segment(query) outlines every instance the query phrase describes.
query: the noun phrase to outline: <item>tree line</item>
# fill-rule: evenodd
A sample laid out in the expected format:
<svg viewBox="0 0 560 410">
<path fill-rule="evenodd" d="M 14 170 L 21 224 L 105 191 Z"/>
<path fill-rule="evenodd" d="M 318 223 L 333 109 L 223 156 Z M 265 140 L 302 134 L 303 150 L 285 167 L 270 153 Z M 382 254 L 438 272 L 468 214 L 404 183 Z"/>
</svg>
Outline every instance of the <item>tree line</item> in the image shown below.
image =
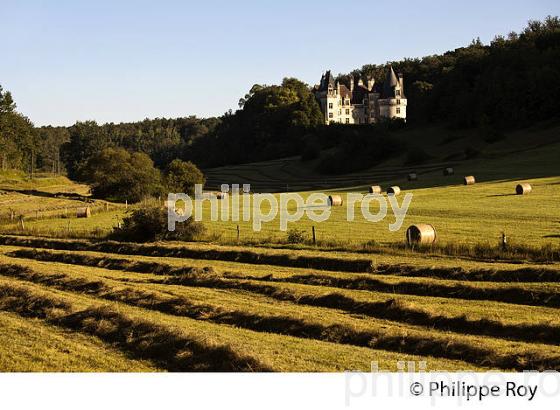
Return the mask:
<svg viewBox="0 0 560 410">
<path fill-rule="evenodd" d="M 16 110 L 16 106 L 10 93 L 0 88 L 0 159 L 3 169 L 14 168 L 32 172 L 37 169 L 60 171 L 63 167 L 73 179 L 88 181 L 92 171 L 88 163 L 93 156 L 106 149 L 122 148 L 129 152 L 145 153 L 157 168 L 164 171 L 174 159 L 192 162 L 203 168 L 299 155 L 304 159 L 321 158 L 317 168 L 322 172 L 345 172 L 369 165 L 376 158 L 390 156 L 401 148 L 391 136 L 393 129 L 402 128 L 403 124 L 388 124 L 353 126 L 326 126 L 321 111 L 310 86 L 294 78 L 288 78 L 278 85 L 256 85 L 239 101 L 239 110 L 229 111 L 220 117 L 203 119 L 194 117 L 170 119 L 161 118 L 121 124 L 98 124 L 92 121 L 77 123 L 69 127 L 34 127 L 30 120 Z M 548 16 L 544 21 L 530 21 L 522 32 L 497 37 L 487 46 L 476 40 L 469 45 L 443 54 L 391 62 L 380 65 L 370 64 L 338 77 L 343 82 L 349 82 L 349 76 L 373 77 L 378 82 L 383 81 L 388 65 L 404 74 L 405 92 L 408 99 L 407 127 L 421 127 L 427 124 L 440 123 L 453 128 L 480 128 L 482 132 L 493 134 L 557 117 L 560 93 L 560 19 Z M 330 170 L 329 164 L 337 162 L 345 165 Z M 321 157 L 321 152 L 328 148 L 333 149 Z"/>
</svg>

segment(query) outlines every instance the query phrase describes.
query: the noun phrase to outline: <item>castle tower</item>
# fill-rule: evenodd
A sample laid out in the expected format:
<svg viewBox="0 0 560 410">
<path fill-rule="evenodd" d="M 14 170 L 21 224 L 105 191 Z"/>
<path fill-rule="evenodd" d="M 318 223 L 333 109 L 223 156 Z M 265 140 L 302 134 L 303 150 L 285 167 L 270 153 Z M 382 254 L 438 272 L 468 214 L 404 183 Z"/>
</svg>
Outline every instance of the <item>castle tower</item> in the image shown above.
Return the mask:
<svg viewBox="0 0 560 410">
<path fill-rule="evenodd" d="M 391 65 L 384 83 L 379 101 L 379 114 L 381 118 L 391 119 L 396 118 L 400 118 L 406 121 L 406 110 L 407 100 L 404 94 L 403 86 L 403 78 L 402 74 L 397 75 Z"/>
</svg>

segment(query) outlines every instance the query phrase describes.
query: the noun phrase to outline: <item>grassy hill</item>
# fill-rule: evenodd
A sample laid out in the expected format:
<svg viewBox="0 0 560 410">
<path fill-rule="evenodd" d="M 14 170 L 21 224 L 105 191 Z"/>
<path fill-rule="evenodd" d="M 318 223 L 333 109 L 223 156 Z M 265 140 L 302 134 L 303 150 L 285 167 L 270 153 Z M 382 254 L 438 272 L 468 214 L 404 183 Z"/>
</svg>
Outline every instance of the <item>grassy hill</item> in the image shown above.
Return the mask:
<svg viewBox="0 0 560 410">
<path fill-rule="evenodd" d="M 319 174 L 315 169 L 317 161 L 303 162 L 297 157 L 209 169 L 205 170 L 208 188 L 218 190 L 221 184 L 244 183 L 250 184 L 255 192 L 292 192 L 322 189 L 371 185 L 377 183 L 391 184 L 402 181 L 409 172 L 416 172 L 430 176 L 438 176 L 443 168 L 450 166 L 457 168 L 458 175 L 469 173 L 476 174 L 479 181 L 488 180 L 519 178 L 529 178 L 558 175 L 560 166 L 549 161 L 540 165 L 540 155 L 547 155 L 547 148 L 551 147 L 555 156 L 558 152 L 560 125 L 556 122 L 551 122 L 505 134 L 504 139 L 491 143 L 485 141 L 485 137 L 477 130 L 450 130 L 440 127 L 420 128 L 395 132 L 394 136 L 403 142 L 407 148 L 400 155 L 379 163 L 372 163 L 370 168 L 360 172 L 336 176 Z M 407 164 L 408 154 L 422 148 L 431 158 L 420 164 L 413 165 Z M 432 186 L 436 183 L 448 184 L 449 180 L 421 179 L 415 186 Z M 520 160 L 529 163 L 519 173 L 513 162 Z M 464 154 L 467 149 L 473 150 L 477 157 L 466 159 Z M 523 157 L 526 152 L 529 158 Z"/>
</svg>

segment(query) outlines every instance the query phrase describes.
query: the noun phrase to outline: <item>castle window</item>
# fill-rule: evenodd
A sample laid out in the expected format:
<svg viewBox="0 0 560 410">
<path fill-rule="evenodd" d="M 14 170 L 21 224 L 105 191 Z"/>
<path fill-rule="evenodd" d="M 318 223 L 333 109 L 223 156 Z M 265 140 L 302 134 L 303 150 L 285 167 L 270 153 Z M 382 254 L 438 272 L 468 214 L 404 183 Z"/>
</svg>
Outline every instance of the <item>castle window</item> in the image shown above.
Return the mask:
<svg viewBox="0 0 560 410">
<path fill-rule="evenodd" d="M 396 90 L 396 96 L 399 97 L 401 96 L 400 90 Z"/>
<path fill-rule="evenodd" d="M 348 109 L 345 110 L 346 115 L 349 115 L 350 114 L 350 110 Z"/>
<path fill-rule="evenodd" d="M 347 117 L 345 121 L 347 125 L 348 124 L 350 123 L 350 119 L 348 118 Z"/>
<path fill-rule="evenodd" d="M 333 103 L 329 103 L 329 109 L 332 109 L 333 107 Z"/>
<path fill-rule="evenodd" d="M 401 100 L 399 99 L 397 99 L 397 105 L 400 105 L 401 104 Z"/>
<path fill-rule="evenodd" d="M 400 114 L 400 107 L 397 107 L 396 110 L 396 114 Z"/>
<path fill-rule="evenodd" d="M 333 113 L 331 113 L 333 112 L 329 113 L 329 118 L 333 118 Z"/>
</svg>

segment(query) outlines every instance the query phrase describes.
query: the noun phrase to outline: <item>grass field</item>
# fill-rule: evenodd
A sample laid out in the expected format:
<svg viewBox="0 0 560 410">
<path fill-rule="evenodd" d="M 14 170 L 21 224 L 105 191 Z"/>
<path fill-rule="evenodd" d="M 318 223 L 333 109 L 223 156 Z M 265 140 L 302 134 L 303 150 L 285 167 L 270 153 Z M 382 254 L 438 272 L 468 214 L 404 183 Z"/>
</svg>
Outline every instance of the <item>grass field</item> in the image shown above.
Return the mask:
<svg viewBox="0 0 560 410">
<path fill-rule="evenodd" d="M 419 174 L 419 182 L 409 182 L 402 180 L 370 180 L 372 184 L 380 184 L 384 187 L 397 184 L 404 190 L 397 200 L 401 204 L 405 193 L 413 193 L 411 203 L 401 228 L 395 232 L 390 231 L 388 226 L 396 221 L 389 206 L 387 218 L 377 223 L 368 222 L 362 215 L 359 203 L 354 206 L 355 221 L 347 221 L 348 208 L 346 203 L 341 207 L 332 207 L 329 219 L 318 224 L 305 217 L 296 223 L 292 223 L 287 227 L 302 230 L 307 240 L 311 240 L 311 228 L 315 226 L 317 240 L 322 243 L 336 243 L 348 246 L 375 242 L 381 244 L 403 243 L 406 229 L 409 225 L 417 223 L 430 223 L 436 228 L 439 244 L 464 244 L 471 245 L 482 243 L 497 245 L 504 231 L 512 244 L 535 246 L 551 245 L 557 248 L 560 244 L 560 207 L 557 202 L 560 195 L 560 166 L 557 159 L 560 155 L 560 143 L 489 161 L 479 160 L 463 164 L 455 168 L 457 175 L 445 177 L 441 173 L 441 169 Z M 98 237 L 110 231 L 126 213 L 122 207 L 70 224 L 63 218 L 29 220 L 27 227 L 29 233 L 37 235 L 87 237 Z M 240 241 L 245 242 L 267 242 L 280 243 L 286 241 L 286 233 L 279 229 L 279 215 L 274 220 L 264 223 L 260 232 L 253 231 L 253 220 L 236 222 L 219 220 L 205 223 L 210 238 L 214 241 L 230 243 L 237 240 L 237 225 L 240 230 Z M 324 192 L 328 194 L 367 193 L 367 186 L 359 185 Z M 534 191 L 528 195 L 515 195 L 515 186 L 520 182 L 530 182 Z M 472 186 L 461 185 L 462 175 L 474 174 L 480 182 Z M 14 233 L 18 231 L 17 223 L 3 225 L 2 231 Z M 208 221 L 210 217 L 210 204 L 205 200 L 203 220 Z M 296 205 L 293 201 L 288 204 L 288 213 L 296 213 Z M 370 212 L 378 212 L 378 203 L 372 202 Z M 264 203 L 260 209 L 265 213 L 269 212 L 268 204 Z M 300 193 L 305 200 L 312 191 Z M 239 211 L 243 214 L 243 203 Z"/>
<path fill-rule="evenodd" d="M 276 190 L 280 181 L 287 181 L 289 191 L 298 189 L 304 199 L 314 192 L 346 194 L 366 191 L 369 184 L 398 185 L 414 197 L 401 229 L 391 233 L 387 227 L 395 218 L 376 223 L 364 221 L 356 204 L 354 222 L 346 221 L 347 205 L 332 208 L 329 220 L 318 224 L 306 219 L 289 225 L 304 232 L 306 243 L 288 244 L 286 233 L 279 230 L 279 218 L 264 224 L 261 232 L 252 232 L 251 223 L 226 221 L 206 222 L 207 234 L 197 242 L 120 243 L 103 240 L 127 213 L 123 205 L 88 201 L 87 188 L 60 177 L 25 180 L 20 174 L 4 175 L 0 181 L 0 216 L 9 205 L 25 216 L 25 231 L 11 220 L 0 221 L 0 323 L 4 331 L 0 337 L 0 371 L 320 371 L 369 370 L 373 360 L 382 369 L 395 371 L 400 361 L 426 362 L 428 370 L 560 370 L 560 162 L 560 144 L 554 141 L 559 128 L 545 128 L 512 135 L 507 142 L 480 146 L 484 156 L 467 161 L 444 162 L 445 154 L 463 148 L 457 135 L 441 145 L 441 129 L 430 140 L 436 154 L 435 162 L 416 168 L 420 180 L 410 183 L 403 177 L 410 169 L 396 159 L 358 174 L 329 178 L 315 176 L 300 162 L 293 159 L 210 170 L 210 183 L 257 181 L 257 188 Z M 403 246 L 405 228 L 414 223 L 432 223 L 438 232 L 438 246 L 411 250 Z M 84 202 L 98 208 L 91 218 L 79 219 L 56 213 Z M 523 196 L 513 195 L 516 183 L 531 182 L 534 192 Z M 474 186 L 462 186 L 462 176 L 473 174 L 478 180 Z M 454 165 L 456 174 L 445 178 L 440 171 L 444 165 Z M 503 231 L 511 243 L 505 252 L 498 246 Z M 317 245 L 310 242 L 312 225 L 316 227 Z M 299 172 L 308 172 L 299 185 L 295 184 Z M 203 204 L 206 220 L 211 210 L 207 202 Z M 522 138 L 530 136 L 532 144 L 523 144 Z"/>
<path fill-rule="evenodd" d="M 43 325 L 81 337 L 85 335 L 120 351 L 132 360 L 149 361 L 160 370 L 262 370 L 287 371 L 368 370 L 371 361 L 378 361 L 382 368 L 394 370 L 398 360 L 426 361 L 430 370 L 482 370 L 490 368 L 511 370 L 557 368 L 560 364 L 560 323 L 551 297 L 558 294 L 559 280 L 515 283 L 496 281 L 456 281 L 434 277 L 414 277 L 293 267 L 293 262 L 271 258 L 272 264 L 256 264 L 216 259 L 147 256 L 148 250 L 141 247 L 133 256 L 118 244 L 107 245 L 104 252 L 57 250 L 35 251 L 21 240 L 20 246 L 4 245 L 0 248 L 0 309 L 39 321 Z M 167 337 L 153 337 L 156 331 L 150 327 L 150 337 L 139 352 L 137 339 L 132 346 L 121 335 L 120 327 L 127 328 L 157 326 Z M 172 334 L 205 358 L 202 363 L 180 358 L 193 356 L 182 351 L 172 355 L 161 347 Z M 500 269 L 514 273 L 520 266 L 502 263 Z M 446 285 L 455 287 L 447 297 L 441 295 Z M 226 355 L 229 361 L 217 363 L 213 359 Z M 473 288 L 487 296 L 480 301 Z M 270 250 L 261 250 L 264 263 Z M 528 299 L 519 301 L 519 294 L 525 294 Z M 43 304 L 36 302 L 40 297 L 47 300 Z M 78 324 L 68 318 L 80 318 Z M 329 252 L 326 257 L 337 259 Z"/>
</svg>

